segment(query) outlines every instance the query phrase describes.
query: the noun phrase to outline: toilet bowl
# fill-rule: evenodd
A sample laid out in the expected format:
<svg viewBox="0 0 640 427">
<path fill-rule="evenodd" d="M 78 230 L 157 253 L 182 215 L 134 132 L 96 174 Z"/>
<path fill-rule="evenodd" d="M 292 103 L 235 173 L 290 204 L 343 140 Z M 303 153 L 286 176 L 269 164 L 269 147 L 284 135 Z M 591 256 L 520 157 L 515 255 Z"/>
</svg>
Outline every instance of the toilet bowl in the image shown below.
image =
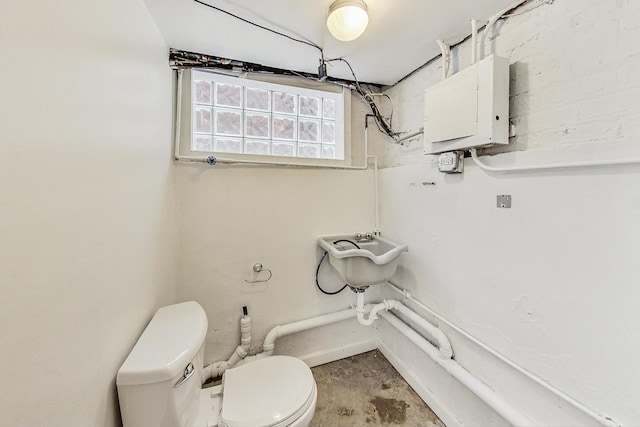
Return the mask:
<svg viewBox="0 0 640 427">
<path fill-rule="evenodd" d="M 206 316 L 201 306 L 195 302 L 186 302 L 159 309 L 119 370 L 116 381 L 121 412 L 124 427 L 152 426 L 161 427 L 308 427 L 314 414 L 317 397 L 317 388 L 309 367 L 299 359 L 287 356 L 269 356 L 227 370 L 224 374 L 220 385 L 203 389 L 204 341 L 208 325 Z"/>
</svg>

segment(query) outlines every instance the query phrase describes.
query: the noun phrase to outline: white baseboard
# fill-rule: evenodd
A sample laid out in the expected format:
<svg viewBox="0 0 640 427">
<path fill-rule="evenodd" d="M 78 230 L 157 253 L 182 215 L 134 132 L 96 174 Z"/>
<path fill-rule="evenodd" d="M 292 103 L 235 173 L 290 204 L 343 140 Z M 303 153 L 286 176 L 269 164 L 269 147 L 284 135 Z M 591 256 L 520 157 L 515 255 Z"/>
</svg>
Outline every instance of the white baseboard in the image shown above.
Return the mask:
<svg viewBox="0 0 640 427">
<path fill-rule="evenodd" d="M 298 356 L 297 357 L 305 362 L 308 366 L 313 367 L 339 360 L 359 354 L 377 349 L 378 347 L 378 341 L 374 338 L 366 340 L 335 348 L 315 352 Z"/>
</svg>

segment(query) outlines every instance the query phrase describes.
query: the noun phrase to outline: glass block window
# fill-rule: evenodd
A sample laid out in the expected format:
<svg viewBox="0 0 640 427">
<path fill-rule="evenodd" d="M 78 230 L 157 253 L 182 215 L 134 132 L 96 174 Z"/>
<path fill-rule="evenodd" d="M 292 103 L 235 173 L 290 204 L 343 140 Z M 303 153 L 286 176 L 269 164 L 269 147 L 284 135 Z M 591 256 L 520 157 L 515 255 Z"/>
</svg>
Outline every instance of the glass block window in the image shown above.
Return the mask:
<svg viewBox="0 0 640 427">
<path fill-rule="evenodd" d="M 268 83 L 198 71 L 192 71 L 192 126 L 191 151 L 226 154 L 314 159 L 344 160 L 344 101 L 342 93 Z"/>
</svg>

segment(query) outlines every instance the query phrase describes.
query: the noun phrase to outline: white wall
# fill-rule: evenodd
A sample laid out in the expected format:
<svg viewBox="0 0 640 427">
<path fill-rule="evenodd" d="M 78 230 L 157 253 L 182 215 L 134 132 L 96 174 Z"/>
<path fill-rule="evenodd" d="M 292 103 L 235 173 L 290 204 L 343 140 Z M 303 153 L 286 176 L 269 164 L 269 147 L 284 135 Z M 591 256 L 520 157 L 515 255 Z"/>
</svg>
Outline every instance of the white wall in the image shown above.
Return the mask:
<svg viewBox="0 0 640 427">
<path fill-rule="evenodd" d="M 354 298 L 352 292 L 346 291 L 337 296 L 325 296 L 316 289 L 314 275 L 321 253 L 315 239 L 325 235 L 371 231 L 374 225 L 373 170 L 360 171 L 265 167 L 229 166 L 220 165 L 213 167 L 202 164 L 179 164 L 176 169 L 176 183 L 179 226 L 178 297 L 179 301 L 196 300 L 202 304 L 208 314 L 209 328 L 205 358 L 210 361 L 228 358 L 239 341 L 239 319 L 243 305 L 247 305 L 253 321 L 253 345 L 258 351 L 265 335 L 273 326 L 347 308 Z M 364 106 L 354 98 L 352 105 L 353 116 L 352 135 L 355 164 L 362 164 Z M 251 268 L 257 261 L 273 271 L 273 278 L 266 284 L 245 284 L 244 279 L 265 278 L 267 273 L 255 276 Z M 327 334 L 320 347 L 338 349 L 357 339 Z M 340 283 L 336 274 L 326 265 L 321 272 L 321 281 L 328 289 L 336 289 Z M 312 351 L 308 346 L 310 337 L 301 337 L 299 345 L 289 341 L 288 353 L 300 356 Z M 356 333 L 365 341 L 370 338 L 369 333 L 356 326 Z"/>
<path fill-rule="evenodd" d="M 388 145 L 385 161 L 391 167 L 381 172 L 382 230 L 387 237 L 409 244 L 409 253 L 403 257 L 397 283 L 413 290 L 418 299 L 521 366 L 591 408 L 623 425 L 640 425 L 637 358 L 640 353 L 640 316 L 637 309 L 640 248 L 640 169 L 636 166 L 504 175 L 485 173 L 467 159 L 464 175 L 446 176 L 438 173 L 432 157 L 422 156 L 422 140 L 403 147 Z M 640 157 L 640 103 L 636 102 L 640 93 L 640 4 L 632 1 L 561 0 L 501 23 L 491 49 L 511 59 L 511 118 L 517 127 L 517 136 L 506 150 L 527 150 L 485 158 L 487 162 L 506 164 L 551 163 L 564 160 Z M 584 425 L 591 421 L 451 330 L 457 360 L 541 425 Z M 418 128 L 422 122 L 423 90 L 441 78 L 441 61 L 437 61 L 388 91 L 398 106 L 394 117 L 400 128 Z M 446 384 L 430 383 L 435 395 L 454 406 L 457 397 L 447 393 Z M 512 194 L 513 209 L 496 209 L 496 194 Z M 454 51 L 456 64 L 468 65 L 469 42 Z M 467 414 L 457 413 L 463 424 L 474 424 Z M 422 186 L 422 181 L 436 181 L 436 186 Z M 475 424 L 494 422 L 482 417 Z"/>
<path fill-rule="evenodd" d="M 71 1 L 57 2 L 8 0 L 0 8 L 1 101 L 0 106 L 0 364 L 4 373 L 0 390 L 0 426 L 111 426 L 120 424 L 115 387 L 115 373 L 157 307 L 174 301 L 174 228 L 171 165 L 171 74 L 167 64 L 168 50 L 141 1 L 119 0 L 104 2 Z"/>
<path fill-rule="evenodd" d="M 167 49 L 141 1 L 28 3 L 4 1 L 0 18 L 0 53 L 3 57 L 0 115 L 0 362 L 5 369 L 0 400 L 1 425 L 118 425 L 114 380 L 116 371 L 156 307 L 174 302 L 174 229 L 171 154 L 171 74 L 167 67 Z M 511 359 L 587 405 L 624 425 L 639 424 L 636 358 L 640 353 L 635 306 L 640 212 L 639 172 L 636 166 L 503 176 L 486 174 L 468 162 L 464 176 L 440 176 L 419 144 L 375 146 L 390 167 L 381 173 L 382 227 L 386 237 L 410 244 L 397 282 L 412 289 L 417 297 Z M 175 172 L 177 216 L 177 300 L 198 300 L 209 314 L 208 360 L 226 358 L 237 343 L 237 321 L 242 305 L 248 305 L 254 321 L 254 345 L 273 325 L 342 309 L 354 300 L 350 293 L 326 297 L 313 288 L 315 267 L 320 254 L 314 242 L 319 235 L 368 230 L 373 226 L 372 172 L 178 165 Z M 491 161 L 508 163 L 545 162 L 576 156 L 633 155 L 639 135 L 640 10 L 637 2 L 617 0 L 560 0 L 503 23 L 492 48 L 512 59 L 511 117 L 519 132 L 508 150 L 579 146 L 562 152 L 544 150 L 499 156 Z M 585 424 L 586 419 L 449 330 L 459 361 L 541 424 Z M 439 61 L 389 91 L 398 106 L 395 117 L 398 128 L 415 130 L 422 125 L 422 91 L 440 78 Z M 343 348 L 372 339 L 371 330 L 346 322 L 316 335 L 279 341 L 280 350 L 293 354 Z M 443 407 L 455 408 L 453 418 L 464 424 L 501 423 L 494 415 L 444 379 L 427 383 Z M 255 261 L 274 271 L 268 285 L 246 285 Z M 395 337 L 385 343 L 412 363 L 425 363 Z M 512 210 L 496 210 L 494 196 L 506 193 L 515 196 Z M 354 108 L 354 142 L 361 145 L 363 107 Z M 455 65 L 464 67 L 469 56 L 466 42 Z M 336 286 L 339 280 L 325 269 L 325 283 Z M 419 185 L 423 181 L 437 181 L 436 187 Z"/>
<path fill-rule="evenodd" d="M 238 344 L 239 330 L 237 323 L 243 304 L 248 306 L 253 322 L 253 344 L 258 347 L 269 329 L 273 326 L 347 308 L 352 299 L 353 293 L 346 291 L 337 296 L 325 296 L 316 289 L 314 275 L 321 252 L 317 249 L 316 240 L 319 236 L 371 230 L 373 226 L 373 185 L 370 171 L 337 171 L 302 169 L 227 167 L 206 168 L 201 165 L 179 165 L 176 172 L 179 210 L 179 240 L 180 254 L 178 266 L 179 300 L 197 300 L 204 306 L 209 319 L 206 358 L 210 360 L 226 359 Z M 245 284 L 244 279 L 265 278 L 267 273 L 255 276 L 251 268 L 257 261 L 273 271 L 273 278 L 266 284 Z M 329 289 L 336 289 L 340 282 L 326 265 L 321 274 L 321 282 Z"/>
</svg>

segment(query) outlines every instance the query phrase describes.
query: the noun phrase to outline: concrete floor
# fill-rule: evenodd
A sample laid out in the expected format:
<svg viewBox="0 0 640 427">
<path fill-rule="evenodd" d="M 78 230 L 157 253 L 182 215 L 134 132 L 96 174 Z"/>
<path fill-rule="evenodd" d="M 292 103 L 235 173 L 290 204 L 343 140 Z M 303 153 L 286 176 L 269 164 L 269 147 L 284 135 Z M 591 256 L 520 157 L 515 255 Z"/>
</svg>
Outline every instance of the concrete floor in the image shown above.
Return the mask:
<svg viewBox="0 0 640 427">
<path fill-rule="evenodd" d="M 311 368 L 318 387 L 318 399 L 315 414 L 311 423 L 311 427 L 389 426 L 396 425 L 430 427 L 440 427 L 444 425 L 379 351 L 376 350 L 334 362 Z"/>
</svg>

